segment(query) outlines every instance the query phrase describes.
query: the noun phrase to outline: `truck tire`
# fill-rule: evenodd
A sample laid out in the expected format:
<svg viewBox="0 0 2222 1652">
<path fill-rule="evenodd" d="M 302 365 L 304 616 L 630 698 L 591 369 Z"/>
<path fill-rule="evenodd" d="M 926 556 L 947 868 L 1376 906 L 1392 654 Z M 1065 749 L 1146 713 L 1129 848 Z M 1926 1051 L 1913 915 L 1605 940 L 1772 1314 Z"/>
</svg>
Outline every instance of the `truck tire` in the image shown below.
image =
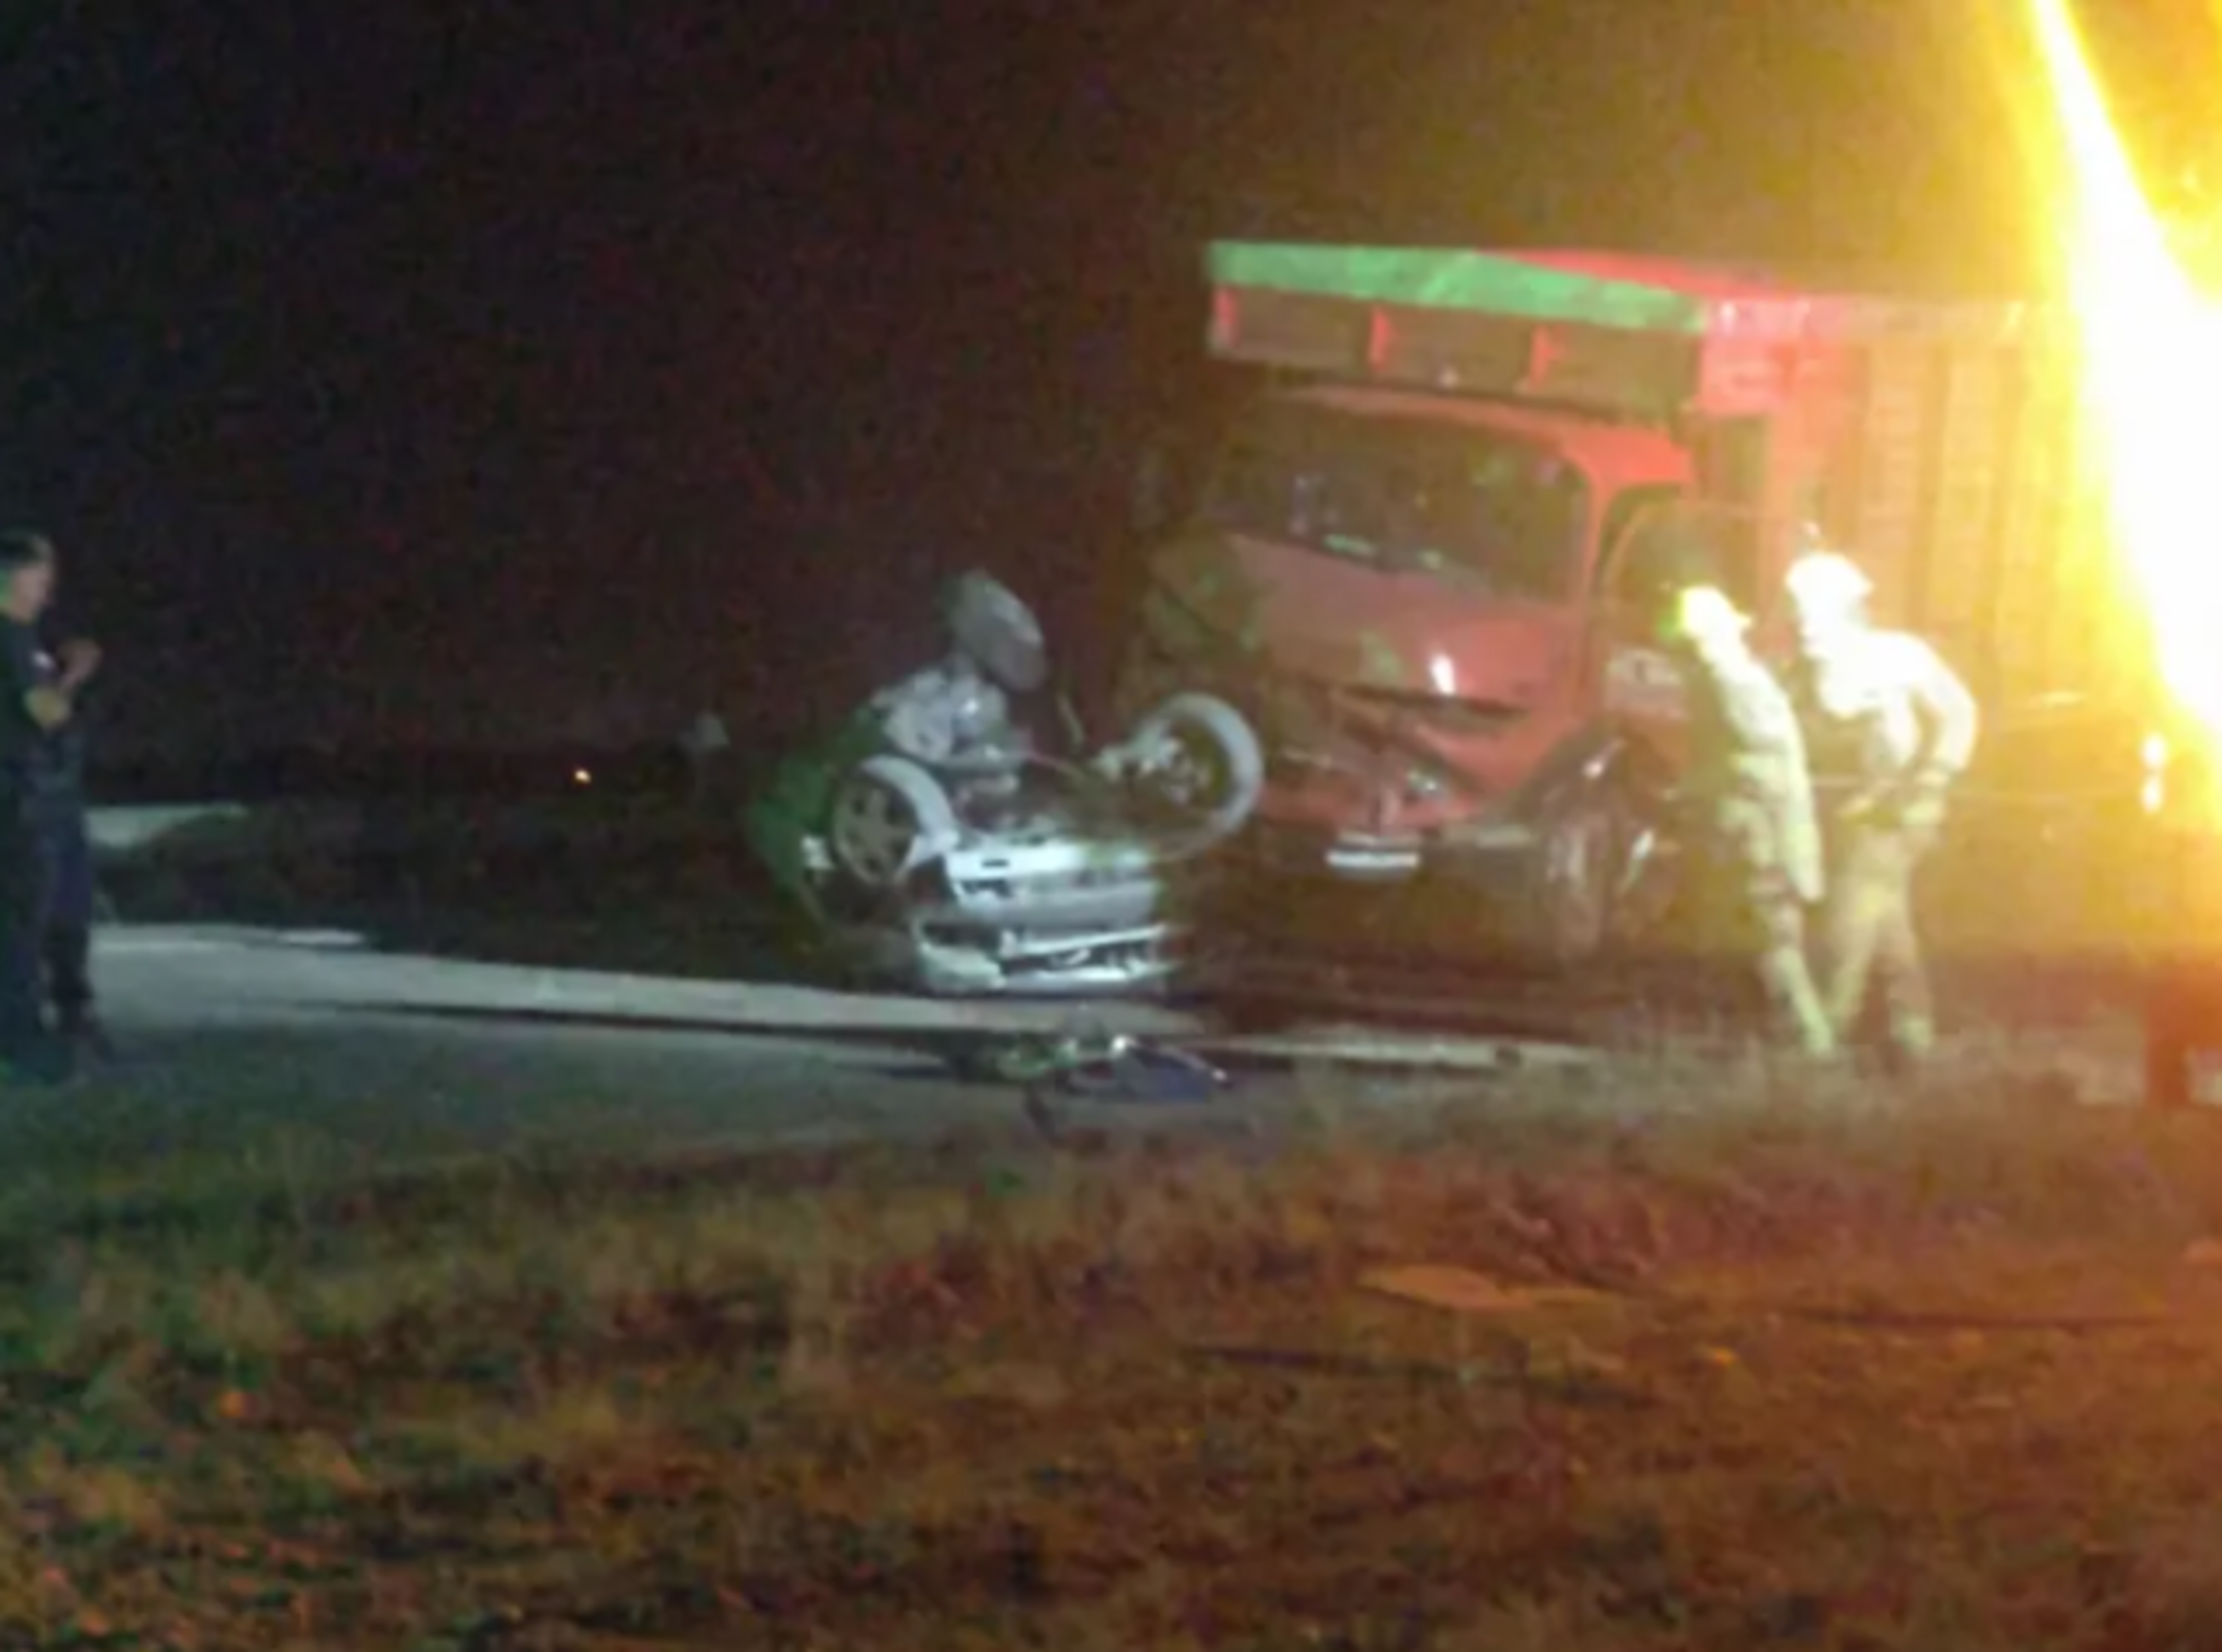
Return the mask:
<svg viewBox="0 0 2222 1652">
<path fill-rule="evenodd" d="M 1524 949 L 1547 970 L 1576 971 L 1597 961 L 1609 951 L 1616 937 L 1619 889 L 1633 817 L 1619 787 L 1608 780 L 1580 786 L 1554 803 L 1542 819 L 1527 880 Z"/>
</svg>

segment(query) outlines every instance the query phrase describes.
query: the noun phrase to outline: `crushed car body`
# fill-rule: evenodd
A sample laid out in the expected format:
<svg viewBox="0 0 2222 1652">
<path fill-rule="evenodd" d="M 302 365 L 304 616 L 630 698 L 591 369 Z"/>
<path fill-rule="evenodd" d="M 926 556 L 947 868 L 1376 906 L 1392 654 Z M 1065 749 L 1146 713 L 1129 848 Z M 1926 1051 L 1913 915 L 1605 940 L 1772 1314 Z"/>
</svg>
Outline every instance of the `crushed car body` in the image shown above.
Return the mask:
<svg viewBox="0 0 2222 1652">
<path fill-rule="evenodd" d="M 876 984 L 939 995 L 1121 992 L 1149 989 L 1172 978 L 1181 938 L 1182 879 L 1193 863 L 1242 829 L 1264 789 L 1263 752 L 1247 722 L 1229 704 L 1205 693 L 1177 693 L 1146 710 L 1118 742 L 1080 756 L 1044 751 L 1015 712 L 1014 702 L 1040 694 L 1050 680 L 1049 660 L 1037 617 L 1007 586 L 976 572 L 951 582 L 944 605 L 951 648 L 939 661 L 883 690 L 828 737 L 788 756 L 747 809 L 748 839 L 786 894 L 800 905 L 842 971 Z"/>
</svg>

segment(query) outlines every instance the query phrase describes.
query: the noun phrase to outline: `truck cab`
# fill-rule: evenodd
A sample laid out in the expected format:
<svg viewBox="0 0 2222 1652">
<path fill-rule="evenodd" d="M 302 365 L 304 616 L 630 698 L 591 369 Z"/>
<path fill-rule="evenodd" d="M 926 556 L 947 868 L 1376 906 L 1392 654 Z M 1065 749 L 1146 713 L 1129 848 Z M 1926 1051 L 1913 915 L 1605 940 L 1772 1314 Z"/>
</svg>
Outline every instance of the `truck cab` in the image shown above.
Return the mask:
<svg viewBox="0 0 2222 1652">
<path fill-rule="evenodd" d="M 1246 698 L 1273 706 L 1272 817 L 1318 835 L 1418 843 L 1426 833 L 1467 817 L 1477 798 L 1509 796 L 1584 709 L 1597 637 L 1591 622 L 1598 548 L 1636 507 L 1687 491 L 1687 460 L 1669 441 L 1531 409 L 1437 400 L 1398 391 L 1328 385 L 1262 398 L 1239 426 L 1196 514 L 1154 557 L 1135 673 L 1186 676 L 1200 666 L 1236 678 Z"/>
</svg>

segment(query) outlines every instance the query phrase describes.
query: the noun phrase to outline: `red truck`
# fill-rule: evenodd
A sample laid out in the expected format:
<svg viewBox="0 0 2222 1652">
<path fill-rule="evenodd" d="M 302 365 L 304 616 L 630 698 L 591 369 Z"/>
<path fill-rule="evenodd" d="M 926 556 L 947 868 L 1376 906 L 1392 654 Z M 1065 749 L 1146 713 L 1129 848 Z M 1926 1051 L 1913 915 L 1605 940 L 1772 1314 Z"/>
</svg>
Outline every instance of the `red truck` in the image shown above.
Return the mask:
<svg viewBox="0 0 2222 1652">
<path fill-rule="evenodd" d="M 1965 676 L 1987 712 L 1983 765 L 1960 812 L 1960 853 L 1999 855 L 2041 889 L 2062 945 L 2108 929 L 2077 901 L 2114 898 L 2097 855 L 2136 827 L 2145 696 L 2135 606 L 2118 591 L 2100 491 L 2078 455 L 2056 319 L 2030 305 L 1916 303 L 1808 289 L 1743 272 L 1608 253 L 1459 252 L 1223 242 L 1209 249 L 1210 352 L 1259 380 L 1186 497 L 1154 524 L 1143 612 L 1120 684 L 1129 708 L 1178 686 L 1222 694 L 1251 716 L 1268 748 L 1269 785 L 1233 872 L 1245 975 L 1311 961 L 1526 955 L 1578 967 L 1657 921 L 1664 883 L 1647 872 L 1669 831 L 1683 719 L 1680 684 L 1658 640 L 1664 600 L 1699 560 L 1767 625 L 1799 523 L 1817 522 L 1874 577 L 1879 616 L 1928 635 Z M 1968 921 L 2027 925 L 2030 901 L 1996 877 L 1960 904 Z"/>
</svg>

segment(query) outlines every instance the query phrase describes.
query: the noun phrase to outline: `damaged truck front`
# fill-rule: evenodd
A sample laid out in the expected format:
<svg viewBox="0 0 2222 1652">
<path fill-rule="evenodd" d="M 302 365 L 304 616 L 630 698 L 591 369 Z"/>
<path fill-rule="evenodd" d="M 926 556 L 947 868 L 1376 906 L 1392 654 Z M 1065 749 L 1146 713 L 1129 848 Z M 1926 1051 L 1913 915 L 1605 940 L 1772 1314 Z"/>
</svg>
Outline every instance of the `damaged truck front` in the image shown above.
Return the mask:
<svg viewBox="0 0 2222 1652">
<path fill-rule="evenodd" d="M 1660 638 L 1666 603 L 1693 578 L 1720 584 L 1766 624 L 1802 524 L 1817 521 L 1874 576 L 1880 616 L 1924 631 L 1976 688 L 1987 710 L 2081 701 L 2060 690 L 2090 680 L 2055 633 L 2062 587 L 2037 436 L 2053 413 L 2033 393 L 2019 306 L 1915 305 L 1805 290 L 1731 271 L 1604 254 L 1401 251 L 1237 243 L 1211 248 L 1212 354 L 1264 379 L 1218 445 L 1202 483 L 1159 528 L 1121 697 L 1137 707 L 1177 690 L 1211 691 L 1242 708 L 1265 748 L 1265 787 L 1222 904 L 1245 983 L 1273 971 L 1516 955 L 1573 967 L 1656 931 L 1672 904 L 1674 779 L 1684 752 L 1682 689 Z"/>
</svg>

